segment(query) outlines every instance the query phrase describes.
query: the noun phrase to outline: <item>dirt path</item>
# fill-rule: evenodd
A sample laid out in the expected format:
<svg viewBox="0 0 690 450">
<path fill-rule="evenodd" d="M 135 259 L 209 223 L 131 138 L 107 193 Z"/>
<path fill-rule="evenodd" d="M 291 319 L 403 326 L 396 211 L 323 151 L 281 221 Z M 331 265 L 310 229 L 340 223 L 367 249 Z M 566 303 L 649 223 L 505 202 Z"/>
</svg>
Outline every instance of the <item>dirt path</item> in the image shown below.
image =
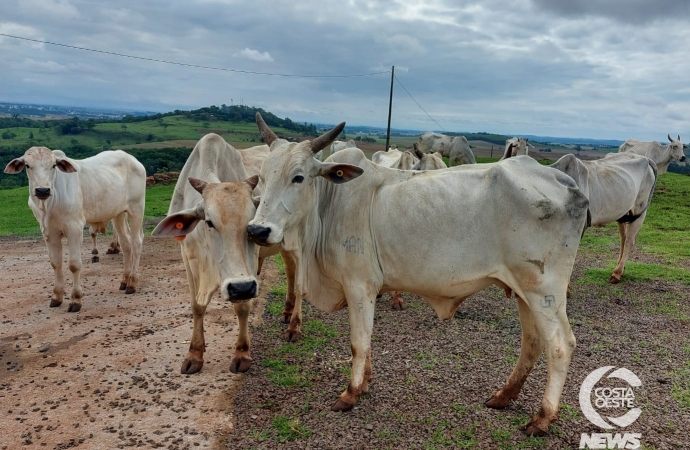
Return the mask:
<svg viewBox="0 0 690 450">
<path fill-rule="evenodd" d="M 188 376 L 179 374 L 179 366 L 187 350 L 191 329 L 187 282 L 177 242 L 170 240 L 156 240 L 146 237 L 141 266 L 142 280 L 137 294 L 125 296 L 118 288 L 122 267 L 122 256 L 102 254 L 99 263 L 91 264 L 89 245 L 82 247 L 84 300 L 80 313 L 67 313 L 67 300 L 58 308 L 48 308 L 54 278 L 43 240 L 0 239 L 0 386 L 0 449 L 33 448 L 61 449 L 80 446 L 91 449 L 107 449 L 131 447 L 210 448 L 222 446 L 234 423 L 230 404 L 243 376 L 228 372 L 234 346 L 237 323 L 232 307 L 215 298 L 208 310 L 205 323 L 207 350 L 205 366 L 199 374 Z M 263 273 L 270 285 L 278 276 L 272 261 Z M 71 274 L 65 269 L 67 293 L 71 287 Z"/>
</svg>

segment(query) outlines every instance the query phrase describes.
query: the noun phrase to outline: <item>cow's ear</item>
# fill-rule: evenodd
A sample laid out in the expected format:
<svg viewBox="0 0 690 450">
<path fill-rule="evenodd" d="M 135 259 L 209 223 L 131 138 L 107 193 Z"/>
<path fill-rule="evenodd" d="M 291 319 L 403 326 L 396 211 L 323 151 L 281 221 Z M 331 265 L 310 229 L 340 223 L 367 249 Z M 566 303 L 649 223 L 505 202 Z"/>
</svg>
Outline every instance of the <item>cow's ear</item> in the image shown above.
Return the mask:
<svg viewBox="0 0 690 450">
<path fill-rule="evenodd" d="M 61 158 L 56 158 L 56 164 L 57 168 L 63 172 L 68 173 L 72 173 L 77 172 L 77 169 L 72 164 L 69 160 Z"/>
<path fill-rule="evenodd" d="M 198 206 L 193 209 L 187 209 L 171 215 L 161 221 L 152 232 L 152 236 L 157 237 L 174 237 L 179 240 L 183 240 L 186 235 L 192 232 L 198 223 L 205 218 L 202 207 Z"/>
<path fill-rule="evenodd" d="M 363 169 L 357 166 L 348 164 L 326 163 L 322 163 L 318 175 L 333 183 L 338 184 L 344 183 L 352 180 L 360 176 L 364 171 Z"/>
<path fill-rule="evenodd" d="M 201 194 L 203 194 L 203 192 L 207 185 L 207 183 L 202 180 L 196 178 L 190 177 L 189 176 L 188 180 L 190 184 L 195 190 Z"/>
<path fill-rule="evenodd" d="M 254 190 L 258 184 L 259 180 L 259 176 L 257 175 L 255 175 L 251 177 L 243 181 L 250 186 L 251 190 Z"/>
<path fill-rule="evenodd" d="M 19 158 L 16 158 L 10 161 L 7 165 L 4 170 L 5 173 L 10 174 L 15 174 L 19 173 L 23 170 L 25 165 L 23 157 Z"/>
</svg>

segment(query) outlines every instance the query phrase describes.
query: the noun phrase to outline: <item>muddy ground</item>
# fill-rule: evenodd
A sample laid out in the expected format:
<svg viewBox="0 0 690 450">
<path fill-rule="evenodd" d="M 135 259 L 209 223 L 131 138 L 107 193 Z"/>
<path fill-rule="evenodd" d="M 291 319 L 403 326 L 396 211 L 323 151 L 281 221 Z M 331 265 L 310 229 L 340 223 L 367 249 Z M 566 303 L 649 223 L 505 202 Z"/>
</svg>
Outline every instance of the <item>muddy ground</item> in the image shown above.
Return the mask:
<svg viewBox="0 0 690 450">
<path fill-rule="evenodd" d="M 67 298 L 60 308 L 49 308 L 53 277 L 45 245 L 41 239 L 0 239 L 0 438 L 0 449 L 35 448 L 63 449 L 77 446 L 85 449 L 144 448 L 222 448 L 233 427 L 232 399 L 243 377 L 229 373 L 229 363 L 233 353 L 237 325 L 233 309 L 218 298 L 209 306 L 205 323 L 207 350 L 203 371 L 193 376 L 181 375 L 179 369 L 191 336 L 191 319 L 187 282 L 177 242 L 166 239 L 156 240 L 146 236 L 141 266 L 141 282 L 137 293 L 129 296 L 118 290 L 122 267 L 122 256 L 103 254 L 108 241 L 102 238 L 100 263 L 91 263 L 90 247 L 85 240 L 82 250 L 83 307 L 79 313 L 67 313 Z M 67 293 L 71 290 L 71 275 L 65 265 Z M 263 276 L 276 275 L 274 265 L 270 264 Z"/>
<path fill-rule="evenodd" d="M 0 449 L 41 448 L 243 448 L 578 448 L 580 433 L 600 431 L 583 417 L 578 404 L 579 385 L 590 371 L 605 365 L 630 368 L 644 383 L 634 393 L 644 412 L 638 421 L 623 431 L 641 433 L 646 448 L 667 449 L 690 448 L 690 412 L 680 405 L 690 405 L 690 311 L 688 286 L 672 282 L 624 283 L 617 286 L 575 283 L 568 310 L 578 344 L 562 398 L 561 417 L 546 439 L 528 439 L 518 430 L 538 409 L 547 376 L 543 357 L 529 378 L 518 401 L 502 412 L 488 409 L 482 405 L 505 380 L 519 355 L 520 331 L 515 302 L 504 298 L 503 290 L 492 288 L 467 299 L 450 322 L 440 323 L 429 306 L 415 296 L 406 296 L 406 311 L 391 311 L 388 295 L 378 301 L 372 353 L 374 377 L 370 391 L 349 414 L 332 413 L 329 409 L 348 381 L 350 352 L 347 309 L 330 315 L 305 306 L 304 340 L 293 345 L 283 342 L 284 326 L 277 321 L 283 304 L 276 266 L 270 261 L 261 292 L 269 300 L 265 309 L 259 301 L 252 319 L 254 365 L 245 376 L 228 372 L 237 325 L 232 308 L 215 298 L 206 318 L 207 354 L 204 369 L 191 377 L 178 372 L 187 349 L 192 327 L 186 280 L 176 241 L 146 238 L 142 263 L 142 280 L 137 294 L 127 296 L 118 290 L 122 257 L 102 254 L 100 263 L 91 264 L 88 244 L 83 246 L 84 306 L 79 313 L 48 307 L 53 277 L 44 243 L 38 239 L 2 239 L 0 247 Z M 602 267 L 601 259 L 578 257 L 574 280 L 588 267 Z"/>
</svg>

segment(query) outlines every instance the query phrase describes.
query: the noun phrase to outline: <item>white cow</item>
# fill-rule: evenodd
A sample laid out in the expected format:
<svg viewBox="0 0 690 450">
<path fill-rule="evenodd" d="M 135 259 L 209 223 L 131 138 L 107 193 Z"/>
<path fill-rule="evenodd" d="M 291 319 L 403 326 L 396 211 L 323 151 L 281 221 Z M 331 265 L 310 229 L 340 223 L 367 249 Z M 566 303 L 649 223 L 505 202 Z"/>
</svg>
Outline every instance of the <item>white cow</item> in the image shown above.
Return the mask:
<svg viewBox="0 0 690 450">
<path fill-rule="evenodd" d="M 356 148 L 356 142 L 353 140 L 348 140 L 347 142 L 343 141 L 336 140 L 331 144 L 330 149 L 330 155 L 331 155 L 346 148 Z M 323 154 L 323 150 L 314 155 L 317 159 L 322 160 Z"/>
<path fill-rule="evenodd" d="M 138 271 L 143 239 L 142 227 L 145 198 L 145 168 L 134 157 L 120 150 L 102 152 L 93 157 L 82 160 L 68 159 L 63 152 L 58 150 L 52 151 L 45 147 L 31 147 L 24 155 L 9 162 L 4 173 L 18 173 L 26 167 L 29 183 L 29 205 L 40 227 L 48 248 L 50 261 L 55 273 L 55 283 L 50 307 L 57 307 L 63 303 L 64 285 L 62 270 L 62 236 L 68 240 L 69 268 L 73 275 L 73 285 L 68 312 L 76 312 L 81 309 L 83 292 L 80 282 L 81 258 L 81 248 L 84 224 L 106 224 L 111 219 L 118 235 L 124 257 L 124 273 L 119 288 L 129 294 L 135 293 L 139 277 Z M 125 219 L 129 215 L 129 226 Z"/>
<path fill-rule="evenodd" d="M 427 132 L 420 135 L 418 139 L 418 146 L 422 152 L 427 153 L 440 152 L 443 157 L 449 157 L 449 167 L 465 164 L 477 164 L 468 142 L 464 136 L 449 136 L 437 133 Z"/>
<path fill-rule="evenodd" d="M 441 153 L 437 152 L 433 153 L 423 153 L 419 148 L 417 143 L 414 143 L 413 146 L 415 156 L 420 160 L 412 167 L 412 170 L 435 170 L 444 169 L 448 167 L 443 160 Z"/>
<path fill-rule="evenodd" d="M 377 164 L 386 167 L 402 170 L 411 170 L 414 165 L 419 161 L 410 151 L 401 151 L 396 148 L 391 147 L 386 151 L 378 151 L 372 155 L 372 161 Z"/>
<path fill-rule="evenodd" d="M 684 149 L 687 149 L 687 145 L 682 144 L 680 136 L 675 140 L 671 138 L 669 133 L 668 138 L 671 144 L 663 146 L 658 141 L 646 142 L 635 140 L 626 140 L 619 148 L 619 153 L 628 152 L 642 155 L 647 157 L 656 163 L 659 175 L 666 173 L 668 167 L 673 160 L 684 162 L 688 159 L 684 153 Z"/>
<path fill-rule="evenodd" d="M 166 218 L 154 230 L 152 236 L 172 236 L 181 241 L 181 250 L 190 288 L 193 329 L 188 352 L 182 362 L 181 373 L 192 374 L 201 370 L 204 363 L 205 342 L 203 320 L 208 304 L 220 287 L 221 299 L 232 302 L 239 324 L 239 333 L 230 369 L 233 373 L 246 372 L 252 364 L 248 331 L 248 318 L 251 307 L 251 299 L 257 295 L 259 286 L 257 278 L 259 257 L 264 258 L 278 252 L 279 246 L 260 248 L 247 239 L 246 228 L 255 211 L 254 189 L 258 182 L 258 176 L 245 169 L 257 170 L 268 151 L 268 146 L 259 146 L 239 151 L 225 142 L 222 137 L 212 133 L 203 137 L 194 148 L 180 174 Z M 285 260 L 288 279 L 288 299 L 294 303 L 294 265 L 287 254 Z M 202 220 L 205 224 L 197 226 Z"/>
<path fill-rule="evenodd" d="M 617 266 L 610 278 L 610 283 L 619 283 L 624 272 L 626 262 L 635 243 L 637 235 L 643 224 L 653 194 L 657 176 L 657 165 L 648 158 L 631 153 L 609 153 L 602 159 L 590 161 L 581 161 L 572 154 L 565 155 L 550 166 L 563 172 L 572 177 L 588 200 L 592 226 L 604 226 L 614 221 L 618 222 L 621 244 Z"/>
<path fill-rule="evenodd" d="M 501 160 L 516 156 L 528 155 L 530 147 L 534 148 L 530 143 L 529 145 L 528 139 L 521 137 L 518 138 L 514 137 L 507 140 L 505 146 L 504 154 Z"/>
<path fill-rule="evenodd" d="M 486 404 L 501 409 L 514 399 L 542 351 L 547 350 L 548 376 L 541 410 L 526 427 L 527 434 L 544 435 L 557 416 L 562 392 L 575 342 L 566 313 L 566 291 L 581 236 L 586 224 L 588 201 L 569 176 L 542 166 L 531 158 L 513 158 L 487 168 L 463 168 L 421 172 L 392 170 L 374 164 L 358 149 L 343 150 L 322 163 L 311 156 L 329 144 L 343 129 L 344 123 L 310 142 L 292 143 L 277 138 L 257 113 L 257 120 L 262 136 L 272 149 L 260 172 L 265 188 L 255 216 L 248 226 L 249 237 L 262 245 L 281 244 L 297 258 L 296 291 L 322 311 L 335 311 L 348 307 L 353 363 L 349 385 L 331 409 L 342 412 L 353 408 L 357 397 L 367 390 L 372 375 L 371 344 L 376 293 L 399 289 L 425 297 L 441 319 L 450 319 L 465 298 L 493 284 L 512 289 L 519 297 L 518 306 L 523 332 L 521 356 L 506 384 Z M 465 230 L 458 239 L 419 239 L 419 231 L 431 227 L 441 233 Z M 405 210 L 405 220 L 391 220 Z"/>
</svg>

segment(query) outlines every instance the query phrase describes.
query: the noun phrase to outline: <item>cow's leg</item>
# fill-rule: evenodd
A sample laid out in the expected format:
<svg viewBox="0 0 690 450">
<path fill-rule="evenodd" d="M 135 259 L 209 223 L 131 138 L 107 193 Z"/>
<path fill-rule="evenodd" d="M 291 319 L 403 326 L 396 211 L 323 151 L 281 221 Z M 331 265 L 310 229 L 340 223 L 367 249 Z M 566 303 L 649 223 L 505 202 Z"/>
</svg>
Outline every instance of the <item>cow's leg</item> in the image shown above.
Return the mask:
<svg viewBox="0 0 690 450">
<path fill-rule="evenodd" d="M 302 320 L 302 299 L 300 295 L 297 295 L 296 288 L 295 279 L 297 264 L 297 259 L 291 254 L 287 252 L 280 252 L 284 259 L 287 282 L 287 288 L 285 306 L 283 313 L 283 321 L 286 322 L 289 318 L 290 322 L 285 334 L 286 341 L 293 342 L 299 340 L 302 336 L 301 328 Z"/>
<path fill-rule="evenodd" d="M 248 330 L 248 319 L 251 308 L 251 299 L 250 301 L 238 303 L 234 303 L 234 309 L 238 319 L 239 325 L 239 334 L 236 342 L 235 353 L 231 361 L 230 367 L 230 371 L 234 373 L 242 373 L 247 371 L 251 366 L 253 361 L 250 355 L 250 340 Z"/>
<path fill-rule="evenodd" d="M 54 285 L 52 299 L 51 297 L 50 307 L 58 307 L 62 304 L 64 296 L 64 281 L 62 267 L 62 234 L 58 232 L 49 234 L 47 238 L 45 239 L 49 254 L 49 258 L 51 265 L 54 270 Z"/>
<path fill-rule="evenodd" d="M 139 267 L 143 243 L 143 215 L 139 216 L 134 216 L 130 212 L 130 234 L 131 256 L 131 269 L 126 288 L 126 294 L 132 294 L 136 292 L 139 278 Z"/>
<path fill-rule="evenodd" d="M 120 244 L 119 243 L 117 231 L 113 228 L 113 235 L 112 240 L 107 251 L 106 250 L 106 254 L 117 254 L 121 252 Z M 107 225 L 106 228 L 107 230 Z"/>
<path fill-rule="evenodd" d="M 541 342 L 544 346 L 547 360 L 547 380 L 546 387 L 540 410 L 524 428 L 525 433 L 529 435 L 542 436 L 548 432 L 549 424 L 558 419 L 559 402 L 565 382 L 572 355 L 576 345 L 576 341 L 571 329 L 566 313 L 566 287 L 563 282 L 562 287 L 555 286 L 550 289 L 542 289 L 540 293 L 529 292 L 527 301 L 532 311 Z"/>
<path fill-rule="evenodd" d="M 80 311 L 82 304 L 83 291 L 80 283 L 81 259 L 81 243 L 83 239 L 83 223 L 67 231 L 68 251 L 68 260 L 69 268 L 73 276 L 73 284 L 68 312 L 76 312 Z"/>
<path fill-rule="evenodd" d="M 347 299 L 351 334 L 352 368 L 350 381 L 347 388 L 332 407 L 332 411 L 347 411 L 353 408 L 356 402 L 356 398 L 368 390 L 368 383 L 371 378 L 371 339 L 375 309 L 375 297 L 378 290 L 364 289 L 357 290 L 347 287 L 345 294 Z"/>
<path fill-rule="evenodd" d="M 191 308 L 193 316 L 193 329 L 188 352 L 183 361 L 181 367 L 181 373 L 186 374 L 191 374 L 199 372 L 202 368 L 204 362 L 203 358 L 205 351 L 205 342 L 203 322 L 207 306 L 216 290 L 211 279 L 202 272 L 199 267 L 198 259 L 188 259 L 183 249 L 182 257 L 186 270 L 190 288 L 191 300 Z"/>
<path fill-rule="evenodd" d="M 112 220 L 115 231 L 118 233 L 118 238 L 121 244 L 123 255 L 123 274 L 119 289 L 126 291 L 132 268 L 132 257 L 131 238 L 126 221 L 126 213 L 122 212 Z"/>
<path fill-rule="evenodd" d="M 258 274 L 260 276 L 264 261 L 267 258 L 263 257 L 259 257 L 258 262 L 257 276 Z"/>
<path fill-rule="evenodd" d="M 519 316 L 522 330 L 521 353 L 518 361 L 507 381 L 504 387 L 495 393 L 492 398 L 487 401 L 485 405 L 490 408 L 499 409 L 507 407 L 510 400 L 517 399 L 524 383 L 533 368 L 543 349 L 536 326 L 533 314 L 529 306 L 520 297 L 516 297 L 517 299 Z"/>
<path fill-rule="evenodd" d="M 619 261 L 609 281 L 614 284 L 620 282 L 624 272 L 625 267 L 631 251 L 636 242 L 637 236 L 644 222 L 646 215 L 646 210 L 638 219 L 631 223 L 625 225 L 625 235 L 621 234 L 621 249 Z M 619 224 L 619 232 L 621 229 L 621 224 Z"/>
<path fill-rule="evenodd" d="M 98 230 L 94 228 L 94 226 L 90 224 L 89 226 L 90 236 L 92 240 L 93 244 L 92 255 L 94 255 L 92 258 L 92 263 L 96 263 L 99 262 L 98 252 L 97 245 L 97 234 Z"/>
<path fill-rule="evenodd" d="M 403 310 L 404 308 L 404 304 L 402 296 L 402 293 L 399 291 L 393 291 L 391 292 L 392 300 L 392 309 L 397 310 Z"/>
</svg>

